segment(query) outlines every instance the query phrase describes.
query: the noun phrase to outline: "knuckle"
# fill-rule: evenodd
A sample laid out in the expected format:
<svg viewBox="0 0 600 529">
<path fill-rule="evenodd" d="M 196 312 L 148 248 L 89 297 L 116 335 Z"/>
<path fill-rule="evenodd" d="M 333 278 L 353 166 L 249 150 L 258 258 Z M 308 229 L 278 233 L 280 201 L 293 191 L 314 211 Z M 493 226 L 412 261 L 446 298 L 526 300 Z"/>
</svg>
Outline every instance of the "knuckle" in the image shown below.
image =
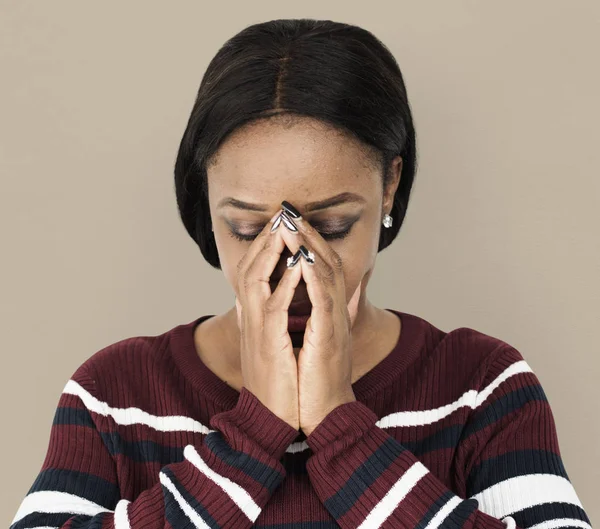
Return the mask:
<svg viewBox="0 0 600 529">
<path fill-rule="evenodd" d="M 275 298 L 272 296 L 268 298 L 264 304 L 263 311 L 266 316 L 269 315 L 273 314 L 279 311 L 279 307 L 277 305 Z"/>
<path fill-rule="evenodd" d="M 245 265 L 246 259 L 246 253 L 238 262 L 236 268 L 238 275 L 242 272 Z"/>
<path fill-rule="evenodd" d="M 246 270 L 243 274 L 242 278 L 242 282 L 244 290 L 246 292 L 249 288 L 251 283 L 251 279 L 249 270 Z"/>
<path fill-rule="evenodd" d="M 329 313 L 333 312 L 334 308 L 334 301 L 331 295 L 328 294 L 323 297 L 322 305 L 324 310 L 328 313 Z"/>
<path fill-rule="evenodd" d="M 245 256 L 243 257 L 238 262 L 238 263 L 236 267 L 236 273 L 238 280 L 238 285 L 239 283 L 240 278 L 244 277 L 244 276 L 246 269 L 246 261 Z"/>
<path fill-rule="evenodd" d="M 336 273 L 342 272 L 343 270 L 343 262 L 341 257 L 337 253 L 333 252 L 331 257 L 332 267 Z"/>
<path fill-rule="evenodd" d="M 335 270 L 331 267 L 330 266 L 326 266 L 325 268 L 324 266 L 323 277 L 322 275 L 324 282 L 328 285 L 333 285 L 335 282 L 335 278 L 336 274 Z"/>
</svg>

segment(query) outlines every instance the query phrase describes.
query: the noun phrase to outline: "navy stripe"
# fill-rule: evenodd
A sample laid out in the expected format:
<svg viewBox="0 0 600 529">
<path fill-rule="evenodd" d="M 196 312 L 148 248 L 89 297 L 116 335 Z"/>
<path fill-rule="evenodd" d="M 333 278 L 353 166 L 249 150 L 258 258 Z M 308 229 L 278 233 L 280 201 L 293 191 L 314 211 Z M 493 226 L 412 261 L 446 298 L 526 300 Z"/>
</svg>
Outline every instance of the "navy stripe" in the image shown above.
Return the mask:
<svg viewBox="0 0 600 529">
<path fill-rule="evenodd" d="M 415 456 L 419 457 L 426 453 L 438 450 L 451 448 L 456 449 L 465 424 L 455 424 L 443 428 L 419 440 L 407 440 L 397 439 L 404 447 L 412 452 Z M 307 475 L 306 462 L 312 455 L 312 451 L 308 449 L 302 452 L 292 453 L 285 452 L 282 461 L 287 476 Z M 398 430 L 398 435 L 408 434 L 406 429 Z"/>
<path fill-rule="evenodd" d="M 70 529 L 101 529 L 105 518 L 114 516 L 113 513 L 102 512 L 96 515 L 92 519 L 88 516 L 79 516 L 75 517 L 71 523 Z"/>
<path fill-rule="evenodd" d="M 220 431 L 213 431 L 206 435 L 205 443 L 214 455 L 225 463 L 242 471 L 248 476 L 265 488 L 272 494 L 282 482 L 284 477 L 278 470 L 262 463 L 248 454 L 243 452 L 234 450 L 225 440 Z"/>
<path fill-rule="evenodd" d="M 548 502 L 525 509 L 509 515 L 514 517 L 517 527 L 529 527 L 536 524 L 556 519 L 565 518 L 580 520 L 585 522 L 591 525 L 591 521 L 583 509 L 576 505 L 564 502 Z"/>
<path fill-rule="evenodd" d="M 204 505 L 203 505 L 182 486 L 170 468 L 166 467 L 160 471 L 167 476 L 181 496 L 190 506 L 204 521 L 210 528 L 219 529 L 219 525 L 209 512 Z M 207 484 L 207 487 L 215 486 L 211 480 L 211 483 Z M 185 527 L 185 525 L 173 525 L 173 527 Z M 223 495 L 226 492 L 221 491 Z M 208 477 L 204 479 L 208 481 Z M 173 501 L 176 501 L 173 496 Z M 242 513 L 244 517 L 246 516 Z"/>
<path fill-rule="evenodd" d="M 513 477 L 531 474 L 550 474 L 559 476 L 569 479 L 561 458 L 558 454 L 549 451 L 528 449 L 528 450 L 513 451 L 499 456 L 487 459 L 472 468 L 466 482 L 467 495 L 472 496 L 497 483 Z"/>
<path fill-rule="evenodd" d="M 55 527 L 59 527 L 65 524 L 68 520 L 74 516 L 72 513 L 46 513 L 34 512 L 22 518 L 22 519 L 10 526 L 10 529 L 20 529 L 46 526 Z M 89 516 L 84 516 L 88 521 L 91 517 Z"/>
<path fill-rule="evenodd" d="M 161 483 L 165 506 L 165 518 L 172 528 L 184 528 L 192 526 L 190 520 L 180 507 L 172 493 L 163 485 Z"/>
<path fill-rule="evenodd" d="M 99 432 L 105 445 L 111 455 L 123 455 L 137 462 L 159 462 L 162 466 L 172 463 L 180 462 L 184 459 L 183 454 L 183 447 L 174 447 L 166 446 L 151 440 L 125 441 L 118 432 Z M 436 450 L 456 447 L 461 435 L 463 425 L 457 424 L 442 429 L 420 440 L 403 442 L 402 444 L 417 456 Z M 74 408 L 61 408 L 56 414 L 54 424 L 72 424 L 91 427 L 96 427 L 87 411 Z M 286 475 L 307 475 L 306 462 L 311 453 L 310 448 L 304 452 L 295 454 L 285 453 L 282 462 L 286 471 Z"/>
<path fill-rule="evenodd" d="M 459 529 L 463 527 L 466 521 L 477 509 L 479 504 L 478 500 L 472 498 L 468 499 L 465 499 L 458 504 L 449 514 L 444 520 L 442 527 L 450 529 L 453 528 Z"/>
<path fill-rule="evenodd" d="M 450 489 L 438 497 L 433 504 L 421 519 L 414 529 L 424 529 L 431 520 L 443 507 L 448 501 L 452 499 L 455 495 Z"/>
<path fill-rule="evenodd" d="M 101 512 L 94 516 L 86 515 L 74 515 L 71 513 L 44 513 L 36 512 L 26 516 L 16 523 L 11 525 L 9 529 L 26 529 L 45 526 L 50 527 L 60 527 L 69 522 L 71 529 L 101 529 L 104 520 L 106 516 L 113 516 L 113 513 Z"/>
<path fill-rule="evenodd" d="M 88 410 L 84 409 L 68 407 L 58 407 L 56 410 L 53 421 L 53 425 L 75 425 L 94 428 L 95 426 Z"/>
<path fill-rule="evenodd" d="M 382 475 L 406 448 L 392 437 L 388 437 L 384 442 L 369 458 L 356 469 L 341 488 L 332 496 L 325 500 L 324 505 L 336 520 L 341 518 L 345 514 L 353 507 L 356 500 Z"/>
<path fill-rule="evenodd" d="M 119 455 L 123 455 L 131 459 L 135 462 L 158 462 L 164 465 L 183 461 L 183 447 L 177 447 L 165 446 L 150 440 L 136 441 L 127 441 L 117 432 L 100 432 L 103 441 L 112 456 Z"/>
<path fill-rule="evenodd" d="M 402 445 L 409 450 L 416 456 L 419 456 L 432 451 L 449 448 L 456 448 L 462 433 L 464 426 L 463 424 L 456 424 L 444 428 L 422 439 L 414 441 L 402 441 Z"/>
<path fill-rule="evenodd" d="M 105 517 L 113 514 L 104 512 L 98 514 L 93 517 L 89 515 L 74 515 L 71 513 L 44 513 L 36 512 L 26 516 L 19 521 L 9 527 L 9 529 L 25 529 L 44 526 L 53 527 L 60 527 L 64 525 L 69 521 L 71 529 L 101 529 L 102 523 Z"/>
<path fill-rule="evenodd" d="M 91 501 L 109 510 L 113 510 L 120 498 L 118 487 L 112 483 L 94 475 L 81 472 L 63 469 L 56 469 L 50 468 L 39 473 L 29 491 L 28 494 L 41 491 L 55 491 L 68 493 Z"/>
<path fill-rule="evenodd" d="M 511 413 L 521 408 L 528 403 L 535 401 L 548 401 L 540 383 L 520 388 L 504 395 L 482 409 L 474 413 L 472 418 L 469 418 L 463 434 L 463 439 L 490 425 L 499 421 Z"/>
</svg>

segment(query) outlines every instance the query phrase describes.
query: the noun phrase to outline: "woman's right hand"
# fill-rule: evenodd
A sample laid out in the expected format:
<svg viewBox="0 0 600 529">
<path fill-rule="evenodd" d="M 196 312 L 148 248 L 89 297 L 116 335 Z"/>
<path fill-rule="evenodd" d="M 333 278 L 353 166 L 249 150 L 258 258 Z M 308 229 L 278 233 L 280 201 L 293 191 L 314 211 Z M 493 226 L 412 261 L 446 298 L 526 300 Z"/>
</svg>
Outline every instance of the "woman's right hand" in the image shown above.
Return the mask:
<svg viewBox="0 0 600 529">
<path fill-rule="evenodd" d="M 275 290 L 271 294 L 270 277 L 280 259 L 286 244 L 279 231 L 283 226 L 271 233 L 271 228 L 280 212 L 278 212 L 252 242 L 247 252 L 238 264 L 236 305 L 238 325 L 240 329 L 241 368 L 244 386 L 277 416 L 295 428 L 299 430 L 299 413 L 297 363 L 288 329 L 288 309 L 294 295 L 295 289 L 302 275 L 300 266 L 287 267 Z"/>
</svg>

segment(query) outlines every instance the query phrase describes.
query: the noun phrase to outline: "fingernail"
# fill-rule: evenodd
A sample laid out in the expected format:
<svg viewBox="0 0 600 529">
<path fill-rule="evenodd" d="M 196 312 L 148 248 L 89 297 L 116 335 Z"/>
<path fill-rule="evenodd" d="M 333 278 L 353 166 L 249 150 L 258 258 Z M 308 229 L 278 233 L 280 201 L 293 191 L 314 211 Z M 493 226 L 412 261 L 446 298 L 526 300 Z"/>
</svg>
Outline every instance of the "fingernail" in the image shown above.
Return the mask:
<svg viewBox="0 0 600 529">
<path fill-rule="evenodd" d="M 280 213 L 279 215 L 276 219 L 271 228 L 271 233 L 275 231 L 281 223 L 282 218 Z"/>
<path fill-rule="evenodd" d="M 287 262 L 287 267 L 290 268 L 294 266 L 300 260 L 301 254 L 300 250 L 299 250 L 292 256 L 288 257 Z"/>
<path fill-rule="evenodd" d="M 314 253 L 308 250 L 304 245 L 300 245 L 299 250 L 305 258 L 309 264 L 314 264 L 315 262 L 315 258 Z"/>
<path fill-rule="evenodd" d="M 301 216 L 298 210 L 290 203 L 286 201 L 282 201 L 281 205 L 285 212 L 291 217 L 296 219 L 300 219 L 302 217 Z"/>
<path fill-rule="evenodd" d="M 281 212 L 281 218 L 284 224 L 288 230 L 294 233 L 298 233 L 298 229 L 294 222 L 289 218 L 285 212 Z"/>
</svg>

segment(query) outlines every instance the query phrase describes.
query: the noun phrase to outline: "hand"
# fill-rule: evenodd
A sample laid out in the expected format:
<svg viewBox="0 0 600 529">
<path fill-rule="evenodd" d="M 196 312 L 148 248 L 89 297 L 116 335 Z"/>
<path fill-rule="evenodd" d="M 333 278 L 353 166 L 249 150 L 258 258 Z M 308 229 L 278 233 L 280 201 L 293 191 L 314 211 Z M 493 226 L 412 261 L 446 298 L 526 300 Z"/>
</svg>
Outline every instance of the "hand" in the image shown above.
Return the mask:
<svg viewBox="0 0 600 529">
<path fill-rule="evenodd" d="M 315 262 L 313 266 L 302 257 L 294 269 L 300 265 L 312 305 L 311 314 L 306 326 L 303 345 L 298 354 L 299 413 L 300 427 L 307 437 L 325 417 L 335 408 L 342 404 L 356 400 L 352 387 L 351 331 L 356 318 L 361 291 L 362 279 L 349 302 L 346 304 L 345 283 L 341 260 L 339 256 L 315 229 L 304 218 L 294 220 L 299 232 L 294 234 L 281 230 L 286 244 L 295 252 L 302 245 L 315 254 Z"/>
<path fill-rule="evenodd" d="M 236 307 L 240 338 L 241 369 L 244 386 L 250 391 L 268 408 L 276 415 L 295 428 L 299 429 L 298 383 L 297 364 L 288 330 L 288 309 L 301 276 L 301 268 L 297 266 L 286 270 L 275 289 L 271 294 L 270 277 L 280 258 L 285 245 L 280 229 L 272 233 L 270 229 L 279 212 L 271 220 L 253 241 L 248 250 L 238 265 Z"/>
</svg>

